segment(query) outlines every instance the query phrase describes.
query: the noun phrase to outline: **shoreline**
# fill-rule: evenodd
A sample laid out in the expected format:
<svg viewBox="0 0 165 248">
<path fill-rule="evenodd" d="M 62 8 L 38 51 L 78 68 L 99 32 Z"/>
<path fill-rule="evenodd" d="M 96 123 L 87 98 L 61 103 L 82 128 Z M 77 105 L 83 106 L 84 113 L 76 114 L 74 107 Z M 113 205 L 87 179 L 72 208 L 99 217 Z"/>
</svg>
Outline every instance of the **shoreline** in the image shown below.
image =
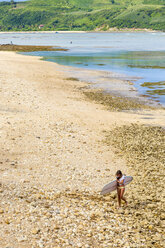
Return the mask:
<svg viewBox="0 0 165 248">
<path fill-rule="evenodd" d="M 9 34 L 20 33 L 43 33 L 41 34 L 46 33 L 65 33 L 63 34 L 72 33 L 118 33 L 131 32 L 131 33 L 135 32 L 135 33 L 139 32 L 150 33 L 150 32 L 157 33 L 164 33 L 164 31 L 162 30 L 143 29 L 133 29 L 135 28 L 129 29 L 120 29 L 112 28 L 106 31 L 99 30 L 83 31 L 79 30 L 81 31 L 62 31 L 58 30 L 52 31 L 37 31 L 39 30 L 35 31 L 0 31 L 0 34 L 6 34 L 11 33 Z"/>
<path fill-rule="evenodd" d="M 80 68 L 72 66 L 57 64 L 59 63 L 47 60 L 45 60 L 41 56 L 40 59 L 46 62 L 53 63 L 62 68 L 65 69 L 65 72 L 68 73 L 68 77 L 73 78 L 78 81 L 86 82 L 91 90 L 92 91 L 98 90 L 98 92 L 102 91 L 103 94 L 108 94 L 112 96 L 117 97 L 125 98 L 132 101 L 137 101 L 138 104 L 140 104 L 155 108 L 165 108 L 164 103 L 162 103 L 156 98 L 146 94 L 141 94 L 135 86 L 133 82 L 139 79 L 139 78 L 134 76 L 134 77 L 125 74 L 121 74 L 117 72 L 111 71 L 107 71 L 92 69 Z M 37 57 L 39 56 L 34 56 Z"/>
<path fill-rule="evenodd" d="M 127 187 L 126 197 L 129 203 L 128 207 L 123 206 L 119 211 L 116 207 L 116 192 L 104 197 L 100 196 L 100 191 L 105 184 L 114 179 L 115 172 L 120 169 L 127 175 L 134 175 L 136 162 L 131 161 L 132 167 L 128 166 L 128 161 L 120 154 L 116 154 L 113 145 L 104 143 L 107 133 L 113 135 L 113 129 L 121 130 L 122 134 L 117 134 L 116 144 L 124 143 L 119 137 L 124 137 L 122 128 L 138 124 L 152 127 L 165 125 L 165 111 L 161 109 L 146 109 L 127 111 L 113 111 L 100 104 L 86 99 L 83 94 L 84 89 L 88 86 L 87 82 L 70 80 L 68 74 L 63 67 L 51 62 L 42 61 L 37 57 L 23 55 L 12 52 L 0 52 L 0 95 L 1 99 L 0 110 L 0 128 L 1 132 L 0 141 L 0 171 L 1 175 L 0 184 L 0 193 L 1 197 L 0 210 L 1 221 L 0 226 L 0 246 L 5 247 L 10 246 L 14 248 L 49 247 L 57 246 L 66 248 L 71 247 L 85 247 L 100 248 L 111 247 L 114 243 L 119 247 L 142 247 L 145 242 L 146 248 L 156 244 L 163 248 L 163 210 L 157 214 L 157 205 L 162 206 L 164 200 L 159 191 L 163 188 L 158 186 L 155 194 L 159 193 L 159 200 L 150 194 L 143 198 L 144 184 L 136 175 L 131 185 Z M 152 173 L 160 174 L 161 172 L 154 162 Z M 135 141 L 142 142 L 141 127 Z M 128 134 L 132 135 L 135 130 L 129 129 Z M 129 136 L 125 140 L 126 144 L 130 144 Z M 150 135 L 144 138 L 150 143 Z M 141 173 L 147 171 L 141 166 Z M 139 194 L 133 189 L 139 188 Z M 153 186 L 155 181 L 153 180 L 150 185 Z M 121 240 L 121 230 L 123 235 Z"/>
<path fill-rule="evenodd" d="M 41 57 L 41 60 L 49 62 L 54 63 L 60 67 L 65 69 L 66 72 L 69 73 L 69 77 L 73 78 L 78 81 L 86 82 L 89 86 L 89 89 L 94 92 L 96 91 L 101 92 L 106 95 L 110 95 L 111 96 L 124 98 L 132 101 L 132 100 L 138 103 L 139 104 L 145 105 L 149 107 L 162 108 L 164 108 L 164 104 L 159 102 L 157 99 L 155 99 L 148 95 L 141 94 L 139 93 L 137 88 L 135 87 L 133 82 L 139 78 L 124 75 L 116 72 L 108 71 L 102 71 L 100 70 L 79 68 L 71 66 L 63 65 L 59 64 L 55 62 L 44 60 Z"/>
<path fill-rule="evenodd" d="M 126 97 L 130 99 L 136 98 L 135 99 L 139 102 L 144 102 L 149 105 L 154 105 L 158 107 L 163 104 L 158 103 L 147 96 L 147 99 L 142 96 L 135 87 L 133 81 L 139 79 L 135 77 L 133 78 L 127 75 L 123 75 L 119 73 L 110 71 L 103 71 L 94 69 L 90 69 L 78 68 L 73 66 L 69 66 L 61 65 L 55 62 L 52 63 L 54 63 L 60 67 L 61 66 L 66 69 L 67 73 L 70 72 L 71 77 L 75 75 L 76 72 L 78 79 L 78 80 L 86 82 L 91 86 L 91 89 L 96 89 L 104 91 L 104 92 L 115 96 L 116 97 L 120 96 L 121 97 Z M 8 44 L 4 45 L 3 43 L 1 46 L 0 44 L 0 51 L 20 52 L 20 54 L 29 56 L 26 52 L 43 51 L 66 51 L 69 49 L 65 49 L 61 47 L 45 46 L 20 45 Z M 44 61 L 44 57 L 36 56 L 34 56 Z M 46 61 L 49 62 L 53 62 L 51 61 Z M 26 53 L 24 54 L 22 53 L 24 52 Z M 108 84 L 108 89 L 107 87 Z"/>
<path fill-rule="evenodd" d="M 159 106 L 159 105 L 164 106 L 163 97 L 161 92 L 155 91 L 152 95 L 152 92 L 146 92 L 149 90 L 149 86 L 148 88 L 143 86 L 143 88 L 137 85 L 136 82 L 134 83 L 138 78 L 139 77 L 132 77 L 128 75 L 123 75 L 123 76 L 119 74 L 118 77 L 120 82 L 120 79 L 124 81 L 125 80 L 126 84 L 121 86 L 124 86 L 124 88 L 128 88 L 125 92 L 127 96 L 131 94 L 131 97 L 135 97 L 141 99 L 141 100 L 147 102 L 148 100 L 148 104 L 153 104 Z M 109 76 L 111 77 L 107 78 L 107 83 L 103 75 L 103 78 L 100 78 L 101 82 L 101 86 L 103 86 L 103 90 L 105 90 L 105 92 L 109 92 L 109 87 L 106 88 L 106 84 L 110 84 L 110 87 L 112 87 L 112 92 L 111 90 L 110 93 L 114 94 L 115 96 L 119 94 L 124 96 L 123 91 L 124 93 L 123 89 L 121 92 L 118 86 L 120 84 L 113 84 L 109 81 L 113 81 L 113 77 Z M 14 51 L 14 49 L 13 48 L 9 49 L 7 47 L 5 48 L 6 45 L 0 45 L 0 50 L 2 50 L 3 46 L 4 46 L 4 50 L 9 50 Z M 61 47 L 57 48 L 53 50 L 55 50 L 57 49 L 57 51 L 63 50 L 64 51 L 69 50 L 69 48 L 67 49 L 59 48 Z M 24 52 L 32 51 L 29 45 L 29 47 L 27 50 L 25 48 Z M 38 46 L 40 48 L 42 48 L 41 51 L 44 51 L 44 46 Z M 96 84 L 94 81 L 95 87 L 99 88 L 99 84 Z M 50 47 L 45 46 L 45 51 L 47 47 L 49 52 L 50 49 L 51 51 Z M 131 87 L 130 88 L 128 84 L 126 87 L 127 82 L 133 86 Z M 97 67 L 97 72 L 101 74 L 101 72 Z M 18 51 L 22 52 L 21 51 L 18 45 L 17 45 Z M 34 51 L 37 51 L 37 49 L 38 51 L 37 45 Z M 92 69 L 90 70 L 86 70 L 86 72 L 93 70 Z M 107 73 L 108 75 L 108 71 L 106 72 L 105 70 L 105 74 Z M 24 46 L 24 48 L 28 47 L 28 46 Z M 75 67 L 69 67 L 72 68 L 77 68 Z M 89 75 L 92 73 L 90 71 Z M 98 83 L 98 81 L 100 80 L 96 79 Z M 11 45 L 7 45 L 9 46 L 11 46 Z M 123 78 L 126 78 L 126 81 L 125 79 Z M 31 46 L 34 47 L 35 47 L 35 46 Z M 141 93 L 138 92 L 140 91 Z"/>
</svg>

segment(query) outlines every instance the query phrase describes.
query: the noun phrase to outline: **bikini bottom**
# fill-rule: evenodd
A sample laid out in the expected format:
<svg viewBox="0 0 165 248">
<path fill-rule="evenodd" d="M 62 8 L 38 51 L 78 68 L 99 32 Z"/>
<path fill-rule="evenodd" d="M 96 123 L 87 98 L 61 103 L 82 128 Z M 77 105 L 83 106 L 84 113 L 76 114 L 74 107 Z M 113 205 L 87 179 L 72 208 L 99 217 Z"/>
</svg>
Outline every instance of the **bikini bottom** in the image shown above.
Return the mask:
<svg viewBox="0 0 165 248">
<path fill-rule="evenodd" d="M 125 187 L 123 186 L 120 186 L 116 188 L 120 189 L 125 189 Z"/>
</svg>

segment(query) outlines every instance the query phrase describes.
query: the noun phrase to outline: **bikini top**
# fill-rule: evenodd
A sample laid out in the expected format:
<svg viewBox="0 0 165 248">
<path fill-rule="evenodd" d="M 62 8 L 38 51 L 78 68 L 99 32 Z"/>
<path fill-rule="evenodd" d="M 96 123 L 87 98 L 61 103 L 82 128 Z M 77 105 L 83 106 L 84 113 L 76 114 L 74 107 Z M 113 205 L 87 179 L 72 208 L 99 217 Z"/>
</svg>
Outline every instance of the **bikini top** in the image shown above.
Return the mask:
<svg viewBox="0 0 165 248">
<path fill-rule="evenodd" d="M 125 184 L 125 176 L 124 175 L 119 179 L 119 185 L 124 185 Z M 123 181 L 123 183 L 120 182 Z M 124 181 L 123 181 L 124 180 Z"/>
</svg>

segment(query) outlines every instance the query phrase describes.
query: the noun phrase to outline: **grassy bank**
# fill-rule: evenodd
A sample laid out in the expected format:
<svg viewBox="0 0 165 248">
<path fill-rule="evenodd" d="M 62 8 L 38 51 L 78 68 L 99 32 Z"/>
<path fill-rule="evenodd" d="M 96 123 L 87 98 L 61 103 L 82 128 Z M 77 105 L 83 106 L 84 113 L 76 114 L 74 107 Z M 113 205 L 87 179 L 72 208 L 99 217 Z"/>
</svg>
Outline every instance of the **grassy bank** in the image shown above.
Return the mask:
<svg viewBox="0 0 165 248">
<path fill-rule="evenodd" d="M 11 4 L 10 2 L 0 2 L 0 30 L 7 31 L 15 31 L 22 30 L 26 31 L 31 30 L 86 30 L 84 31 L 93 30 L 100 30 L 105 31 L 115 27 L 119 29 L 128 28 L 142 29 L 165 30 L 165 5 L 163 0 L 132 0 L 128 1 L 124 0 L 86 0 L 82 1 L 76 0 L 53 0 L 42 1 L 35 0 L 31 0 L 26 2 L 20 2 Z"/>
</svg>

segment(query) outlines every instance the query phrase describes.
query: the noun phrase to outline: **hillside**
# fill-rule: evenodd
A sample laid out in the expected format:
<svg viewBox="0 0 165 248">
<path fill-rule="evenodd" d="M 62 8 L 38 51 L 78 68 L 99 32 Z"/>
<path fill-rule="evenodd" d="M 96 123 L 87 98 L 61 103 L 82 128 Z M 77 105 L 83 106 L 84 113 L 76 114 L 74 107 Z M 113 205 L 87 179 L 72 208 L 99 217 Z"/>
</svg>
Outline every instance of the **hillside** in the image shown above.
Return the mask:
<svg viewBox="0 0 165 248">
<path fill-rule="evenodd" d="M 25 2 L 20 2 L 12 4 L 9 2 L 0 2 L 0 31 L 13 31 L 22 30 L 26 31 L 31 30 L 83 30 L 87 31 L 94 30 L 107 30 L 112 27 L 123 28 L 145 28 L 165 31 L 165 0 L 59 0 L 32 0 Z"/>
</svg>

